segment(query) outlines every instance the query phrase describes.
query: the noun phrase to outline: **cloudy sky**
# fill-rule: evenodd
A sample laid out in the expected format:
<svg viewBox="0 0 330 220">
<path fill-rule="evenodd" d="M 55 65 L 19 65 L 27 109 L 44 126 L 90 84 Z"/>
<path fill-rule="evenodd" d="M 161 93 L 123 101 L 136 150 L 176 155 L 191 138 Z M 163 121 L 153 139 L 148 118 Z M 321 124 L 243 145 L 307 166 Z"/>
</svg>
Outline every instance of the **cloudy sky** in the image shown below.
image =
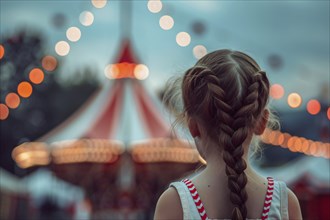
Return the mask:
<svg viewBox="0 0 330 220">
<path fill-rule="evenodd" d="M 148 10 L 147 1 L 137 0 L 132 2 L 132 27 L 130 31 L 130 37 L 135 51 L 141 62 L 147 65 L 150 71 L 149 78 L 144 81 L 149 90 L 157 90 L 163 86 L 165 80 L 174 75 L 180 74 L 196 62 L 192 50 L 197 45 L 204 45 L 209 52 L 220 48 L 227 48 L 246 52 L 256 59 L 269 76 L 272 83 L 278 83 L 284 86 L 286 96 L 292 92 L 300 93 L 305 102 L 319 95 L 321 85 L 329 84 L 329 1 L 196 1 L 162 1 L 162 10 L 157 13 L 152 13 Z M 0 32 L 1 36 L 13 34 L 22 28 L 39 31 L 47 41 L 47 53 L 62 60 L 60 75 L 64 78 L 79 69 L 90 67 L 98 72 L 101 79 L 105 78 L 103 73 L 105 66 L 113 61 L 117 54 L 121 42 L 123 21 L 128 16 L 120 11 L 120 1 L 110 1 L 101 9 L 96 8 L 87 0 L 60 1 L 38 0 L 12 0 L 8 1 L 0 0 Z M 71 49 L 67 56 L 59 57 L 54 50 L 56 42 L 64 40 L 69 42 Z M 66 30 L 73 26 L 80 28 L 81 32 L 81 37 L 79 41 L 73 43 L 68 41 L 66 37 Z M 181 48 L 176 42 L 176 34 L 182 31 L 189 33 L 191 37 L 190 45 Z M 90 11 L 94 16 L 93 24 L 87 27 L 82 25 L 78 19 L 82 11 Z M 159 19 L 164 15 L 170 15 L 174 20 L 174 27 L 167 31 L 160 28 Z M 275 69 L 270 66 L 268 60 L 271 55 L 279 56 L 283 61 L 280 68 Z M 65 21 L 62 26 L 56 28 L 53 22 L 55 14 L 63 15 Z M 283 108 L 287 107 L 285 97 L 273 104 Z M 198 33 L 195 28 L 199 22 L 205 30 Z"/>
</svg>

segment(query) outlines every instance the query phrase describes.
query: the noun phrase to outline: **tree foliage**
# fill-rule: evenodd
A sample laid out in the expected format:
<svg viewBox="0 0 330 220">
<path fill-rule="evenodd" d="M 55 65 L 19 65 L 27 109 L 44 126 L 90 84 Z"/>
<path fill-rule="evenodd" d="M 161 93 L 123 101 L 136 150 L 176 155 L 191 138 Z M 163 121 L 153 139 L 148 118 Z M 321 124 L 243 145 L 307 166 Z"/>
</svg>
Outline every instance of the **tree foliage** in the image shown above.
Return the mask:
<svg viewBox="0 0 330 220">
<path fill-rule="evenodd" d="M 88 68 L 74 74 L 79 76 L 79 81 L 68 80 L 64 84 L 58 75 L 61 70 L 61 63 L 59 60 L 57 69 L 51 72 L 45 71 L 45 79 L 41 84 L 37 85 L 32 84 L 33 88 L 33 94 L 28 98 L 22 98 L 19 107 L 15 109 L 9 109 L 9 115 L 7 119 L 0 121 L 0 166 L 12 172 L 14 171 L 15 165 L 11 157 L 11 153 L 14 147 L 24 142 L 35 140 L 52 129 L 59 124 L 74 112 L 88 97 L 98 86 L 95 73 Z M 1 43 L 5 49 L 5 54 L 0 63 L 0 84 L 1 98 L 0 103 L 5 103 L 6 94 L 13 92 L 17 93 L 17 87 L 19 83 L 25 81 L 29 82 L 29 72 L 34 68 L 41 68 L 41 60 L 45 55 L 45 42 L 39 33 L 33 32 L 22 31 L 12 36 L 2 37 Z"/>
</svg>

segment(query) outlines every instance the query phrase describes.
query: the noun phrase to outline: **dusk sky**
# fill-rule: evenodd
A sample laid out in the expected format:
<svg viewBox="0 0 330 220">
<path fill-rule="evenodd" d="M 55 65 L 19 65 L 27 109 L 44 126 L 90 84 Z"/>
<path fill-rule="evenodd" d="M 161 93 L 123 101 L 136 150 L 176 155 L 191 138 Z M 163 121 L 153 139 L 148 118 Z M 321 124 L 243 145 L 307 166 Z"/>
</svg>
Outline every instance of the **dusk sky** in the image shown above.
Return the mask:
<svg viewBox="0 0 330 220">
<path fill-rule="evenodd" d="M 181 74 L 197 61 L 193 53 L 193 48 L 197 45 L 203 45 L 208 52 L 222 48 L 226 48 L 243 51 L 255 58 L 268 75 L 272 83 L 280 84 L 284 87 L 286 96 L 293 91 L 302 95 L 303 101 L 319 96 L 321 86 L 329 83 L 329 1 L 162 1 L 162 9 L 157 13 L 153 13 L 148 10 L 147 1 L 132 1 L 132 28 L 130 36 L 135 52 L 141 62 L 149 67 L 150 75 L 145 81 L 146 87 L 151 91 L 155 91 L 163 87 L 167 79 L 174 75 Z M 94 8 L 90 1 L 41 1 L 15 0 L 5 1 L 1 0 L 0 31 L 1 37 L 14 34 L 23 29 L 40 33 L 47 42 L 47 53 L 56 57 L 61 60 L 60 73 L 63 78 L 81 69 L 88 67 L 98 72 L 100 79 L 106 79 L 104 75 L 104 69 L 106 65 L 114 61 L 119 49 L 122 35 L 121 30 L 123 16 L 120 15 L 120 1 L 109 1 L 102 9 Z M 70 52 L 65 56 L 61 57 L 57 55 L 54 48 L 56 43 L 63 40 L 67 41 L 70 45 Z M 76 42 L 70 42 L 66 37 L 66 30 L 70 27 L 78 27 L 81 31 L 81 39 Z M 189 33 L 191 37 L 191 43 L 185 47 L 179 46 L 176 41 L 176 35 L 183 31 Z M 159 24 L 159 20 L 164 14 L 172 17 L 175 25 L 169 30 L 163 30 Z M 89 26 L 84 26 L 80 23 L 79 18 L 82 11 L 90 11 L 94 16 L 93 23 Z M 277 70 L 270 67 L 268 59 L 272 55 L 280 56 L 283 61 L 282 66 Z M 53 23 L 53 19 L 56 14 L 64 15 L 65 21 L 61 27 L 56 28 Z M 284 99 L 274 101 L 273 105 L 283 108 L 289 108 Z M 197 23 L 201 23 L 203 28 L 199 34 L 193 27 Z"/>
</svg>

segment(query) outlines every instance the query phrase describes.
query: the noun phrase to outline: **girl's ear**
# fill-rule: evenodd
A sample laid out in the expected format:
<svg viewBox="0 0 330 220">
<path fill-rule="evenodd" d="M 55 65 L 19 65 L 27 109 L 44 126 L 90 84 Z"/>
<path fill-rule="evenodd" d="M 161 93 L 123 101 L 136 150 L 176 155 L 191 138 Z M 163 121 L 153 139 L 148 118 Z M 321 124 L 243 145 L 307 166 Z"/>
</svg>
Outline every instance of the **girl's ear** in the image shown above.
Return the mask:
<svg viewBox="0 0 330 220">
<path fill-rule="evenodd" d="M 268 109 L 266 109 L 262 112 L 262 116 L 257 123 L 256 128 L 255 126 L 254 133 L 257 135 L 262 135 L 264 131 L 266 128 L 268 121 L 269 117 L 269 113 Z"/>
<path fill-rule="evenodd" d="M 191 118 L 189 118 L 188 121 L 188 127 L 191 134 L 193 138 L 198 137 L 200 137 L 200 133 L 199 128 L 197 124 L 196 120 L 195 120 Z"/>
</svg>

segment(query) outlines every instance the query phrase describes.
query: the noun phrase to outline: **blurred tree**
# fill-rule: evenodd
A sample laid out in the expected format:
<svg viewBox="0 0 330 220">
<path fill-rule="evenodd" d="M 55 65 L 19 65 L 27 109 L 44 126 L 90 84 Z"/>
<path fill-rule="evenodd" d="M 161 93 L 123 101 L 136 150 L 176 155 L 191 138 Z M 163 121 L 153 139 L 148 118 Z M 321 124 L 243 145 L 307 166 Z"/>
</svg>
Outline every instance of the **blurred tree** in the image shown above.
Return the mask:
<svg viewBox="0 0 330 220">
<path fill-rule="evenodd" d="M 51 72 L 45 71 L 45 79 L 40 85 L 33 85 L 33 94 L 28 98 L 22 98 L 19 107 L 15 109 L 10 109 L 9 115 L 7 119 L 0 121 L 0 166 L 12 172 L 15 170 L 15 165 L 11 155 L 12 149 L 16 146 L 24 142 L 34 140 L 46 133 L 60 123 L 78 108 L 98 86 L 95 73 L 88 69 L 83 70 L 81 75 L 78 71 L 79 77 L 78 81 L 69 80 L 64 85 L 58 77 L 59 68 Z M 41 59 L 45 56 L 44 41 L 40 34 L 36 32 L 23 31 L 8 37 L 1 37 L 2 42 L 0 42 L 5 47 L 5 54 L 0 63 L 0 103 L 5 103 L 6 95 L 11 92 L 17 92 L 17 87 L 20 82 L 25 81 L 29 81 L 29 74 L 30 70 L 36 67 L 41 67 Z"/>
</svg>

